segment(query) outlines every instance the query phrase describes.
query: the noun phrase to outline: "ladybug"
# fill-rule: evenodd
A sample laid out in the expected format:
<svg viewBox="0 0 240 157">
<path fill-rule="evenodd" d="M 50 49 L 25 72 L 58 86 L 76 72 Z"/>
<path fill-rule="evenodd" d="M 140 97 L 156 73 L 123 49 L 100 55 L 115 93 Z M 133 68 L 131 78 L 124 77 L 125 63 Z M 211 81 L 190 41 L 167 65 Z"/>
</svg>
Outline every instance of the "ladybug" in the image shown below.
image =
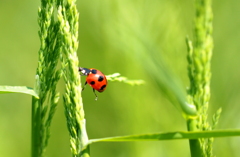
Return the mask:
<svg viewBox="0 0 240 157">
<path fill-rule="evenodd" d="M 100 71 L 96 69 L 92 68 L 85 68 L 79 67 L 79 72 L 80 72 L 82 76 L 83 75 L 87 76 L 86 79 L 86 81 L 84 87 L 82 88 L 82 92 L 83 91 L 87 83 L 88 84 L 93 88 L 93 91 L 96 97 L 95 100 L 97 100 L 97 98 L 98 98 L 96 93 L 95 92 L 96 89 L 98 92 L 103 92 L 106 88 L 107 84 L 107 80 L 105 75 Z"/>
</svg>

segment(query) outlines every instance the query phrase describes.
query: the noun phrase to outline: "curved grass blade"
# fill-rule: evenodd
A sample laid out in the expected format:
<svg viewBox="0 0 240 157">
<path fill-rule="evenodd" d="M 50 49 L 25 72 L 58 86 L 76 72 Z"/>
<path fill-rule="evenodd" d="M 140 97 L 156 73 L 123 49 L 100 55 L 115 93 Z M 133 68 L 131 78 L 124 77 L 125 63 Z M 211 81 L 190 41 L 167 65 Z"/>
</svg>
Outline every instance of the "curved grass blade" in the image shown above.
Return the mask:
<svg viewBox="0 0 240 157">
<path fill-rule="evenodd" d="M 234 130 L 221 130 L 207 131 L 191 132 L 183 131 L 171 132 L 161 133 L 147 134 L 137 135 L 123 136 L 109 137 L 105 138 L 93 139 L 89 140 L 89 144 L 99 142 L 117 142 L 136 141 L 153 141 L 168 140 L 187 139 L 209 138 L 214 137 L 225 137 L 236 136 L 240 136 L 240 130 L 238 129 Z"/>
<path fill-rule="evenodd" d="M 0 94 L 9 93 L 19 93 L 28 94 L 33 96 L 38 99 L 39 97 L 37 93 L 31 88 L 26 86 L 0 86 Z"/>
</svg>

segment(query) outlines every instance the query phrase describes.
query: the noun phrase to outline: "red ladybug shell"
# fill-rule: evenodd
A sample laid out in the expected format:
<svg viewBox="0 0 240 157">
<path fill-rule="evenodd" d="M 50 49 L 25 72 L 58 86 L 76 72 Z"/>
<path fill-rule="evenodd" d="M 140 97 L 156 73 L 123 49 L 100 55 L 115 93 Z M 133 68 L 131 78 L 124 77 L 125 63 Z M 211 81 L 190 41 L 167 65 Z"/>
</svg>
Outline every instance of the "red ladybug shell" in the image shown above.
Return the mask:
<svg viewBox="0 0 240 157">
<path fill-rule="evenodd" d="M 96 69 L 92 68 L 86 69 L 88 68 L 80 68 L 79 70 L 85 75 L 87 75 L 86 80 L 86 81 L 91 87 L 99 92 L 103 92 L 106 88 L 107 84 L 107 80 L 105 75 L 100 71 Z"/>
</svg>

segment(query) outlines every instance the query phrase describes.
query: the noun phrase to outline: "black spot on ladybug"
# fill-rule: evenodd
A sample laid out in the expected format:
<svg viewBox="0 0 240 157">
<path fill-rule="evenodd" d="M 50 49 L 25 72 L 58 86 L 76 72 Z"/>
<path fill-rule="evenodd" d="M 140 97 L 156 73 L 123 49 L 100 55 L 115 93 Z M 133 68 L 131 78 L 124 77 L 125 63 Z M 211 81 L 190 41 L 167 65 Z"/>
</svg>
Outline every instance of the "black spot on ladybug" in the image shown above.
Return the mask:
<svg viewBox="0 0 240 157">
<path fill-rule="evenodd" d="M 93 69 L 91 70 L 92 74 L 97 74 L 97 70 L 95 69 Z"/>
<path fill-rule="evenodd" d="M 91 81 L 90 84 L 93 85 L 95 84 L 95 81 Z"/>
<path fill-rule="evenodd" d="M 100 82 L 104 80 L 104 77 L 103 76 L 99 76 L 98 79 L 99 83 Z"/>
<path fill-rule="evenodd" d="M 104 90 L 105 86 L 106 88 L 106 83 L 105 85 L 101 86 L 100 90 Z"/>
</svg>

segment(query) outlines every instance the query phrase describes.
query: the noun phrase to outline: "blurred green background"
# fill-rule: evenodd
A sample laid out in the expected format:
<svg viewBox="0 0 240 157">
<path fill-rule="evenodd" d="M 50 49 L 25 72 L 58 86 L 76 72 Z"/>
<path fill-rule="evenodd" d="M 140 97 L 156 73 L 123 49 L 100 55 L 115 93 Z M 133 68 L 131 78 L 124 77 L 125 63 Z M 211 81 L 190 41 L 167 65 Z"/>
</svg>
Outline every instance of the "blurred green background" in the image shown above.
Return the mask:
<svg viewBox="0 0 240 157">
<path fill-rule="evenodd" d="M 151 66 L 148 59 L 153 56 L 161 65 L 162 59 L 179 80 L 184 88 L 188 86 L 185 38 L 188 34 L 192 40 L 194 9 L 193 1 L 159 0 L 113 0 L 78 1 L 77 3 L 80 14 L 79 45 L 78 53 L 80 62 L 80 66 L 99 69 L 107 74 L 118 72 L 130 79 L 142 79 L 146 81 L 145 85 L 132 87 L 126 84 L 115 82 L 109 82 L 107 90 L 99 95 L 98 102 L 94 101 L 94 96 L 89 86 L 83 93 L 84 106 L 87 122 L 87 130 L 90 139 L 95 138 L 123 135 L 171 131 L 186 130 L 186 124 L 181 114 L 163 94 L 150 74 Z M 211 87 L 212 95 L 209 110 L 209 118 L 221 106 L 223 110 L 217 129 L 240 128 L 240 105 L 240 73 L 239 69 L 240 65 L 240 33 L 239 29 L 240 25 L 240 1 L 232 0 L 227 1 L 221 0 L 215 0 L 213 4 L 214 18 L 214 50 L 212 66 L 212 80 Z M 1 74 L 0 85 L 17 85 L 33 87 L 35 71 L 37 66 L 39 43 L 38 35 L 37 12 L 40 1 L 20 0 L 10 0 L 6 1 L 0 0 L 0 68 Z M 0 99 L 0 157 L 30 157 L 31 125 L 31 97 L 23 94 L 1 94 Z M 146 156 L 153 157 L 160 156 L 165 157 L 190 156 L 188 143 L 187 139 L 176 141 L 142 142 L 100 143 L 91 145 L 91 157 L 142 157 Z M 69 142 L 62 102 L 60 101 L 51 129 L 51 136 L 46 153 L 48 157 L 70 157 Z M 214 153 L 219 157 L 229 156 L 234 157 L 239 156 L 239 137 L 214 139 Z M 58 88 L 62 89 L 63 83 Z"/>
</svg>

